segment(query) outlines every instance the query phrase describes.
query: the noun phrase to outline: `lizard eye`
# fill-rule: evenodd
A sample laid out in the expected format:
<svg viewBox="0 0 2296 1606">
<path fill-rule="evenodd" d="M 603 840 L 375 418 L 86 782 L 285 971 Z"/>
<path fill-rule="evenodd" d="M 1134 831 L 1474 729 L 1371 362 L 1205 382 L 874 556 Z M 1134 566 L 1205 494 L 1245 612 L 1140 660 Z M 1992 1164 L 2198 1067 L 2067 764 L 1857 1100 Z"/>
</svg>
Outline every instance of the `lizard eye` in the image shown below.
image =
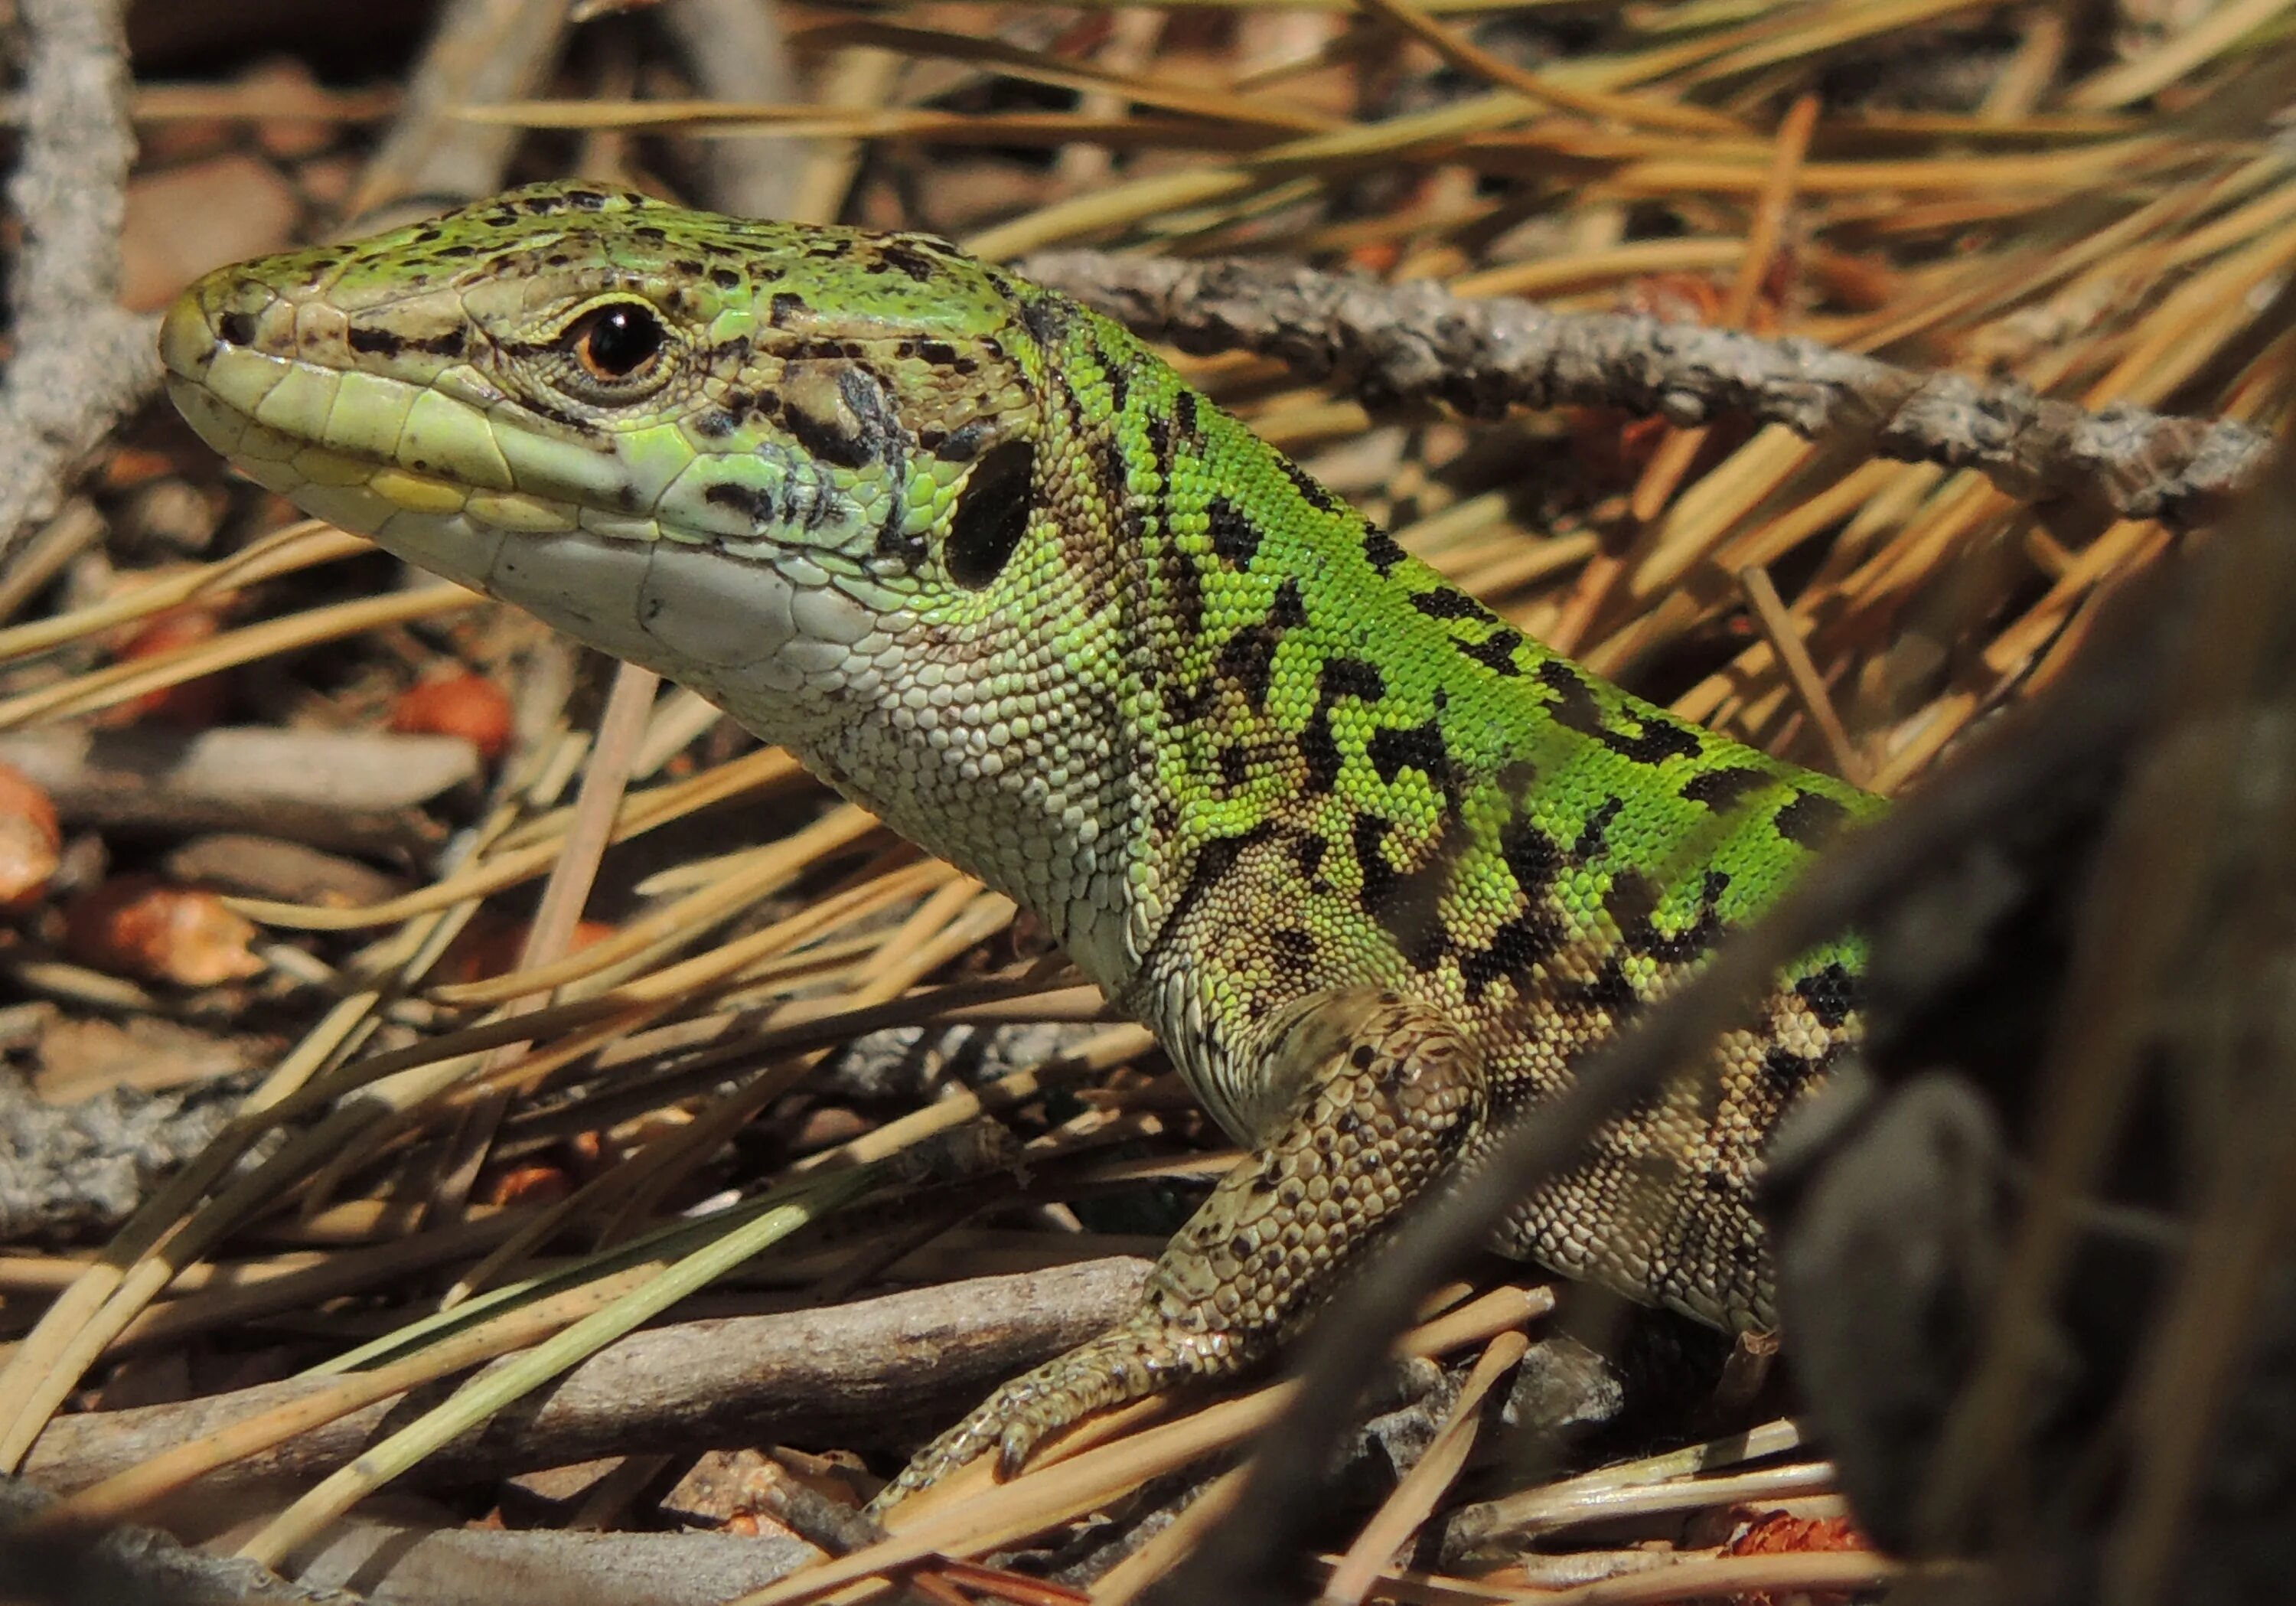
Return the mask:
<svg viewBox="0 0 2296 1606">
<path fill-rule="evenodd" d="M 980 589 L 994 581 L 1010 559 L 1028 529 L 1033 493 L 1033 446 L 1027 441 L 1009 441 L 992 449 L 972 470 L 961 492 L 946 541 L 945 560 L 952 581 L 966 589 Z"/>
<path fill-rule="evenodd" d="M 641 301 L 611 302 L 589 310 L 569 325 L 559 341 L 586 378 L 599 385 L 619 389 L 644 379 L 659 362 L 668 335 L 655 310 Z"/>
</svg>

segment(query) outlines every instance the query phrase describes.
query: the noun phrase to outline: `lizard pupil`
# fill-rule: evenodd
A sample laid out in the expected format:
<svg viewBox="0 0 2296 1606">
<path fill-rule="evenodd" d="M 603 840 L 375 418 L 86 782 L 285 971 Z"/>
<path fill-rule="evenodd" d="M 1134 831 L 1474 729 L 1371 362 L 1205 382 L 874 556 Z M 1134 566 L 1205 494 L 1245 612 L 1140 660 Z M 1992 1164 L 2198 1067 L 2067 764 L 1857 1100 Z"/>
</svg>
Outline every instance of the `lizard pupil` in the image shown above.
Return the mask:
<svg viewBox="0 0 2296 1606">
<path fill-rule="evenodd" d="M 664 326 L 650 309 L 638 304 L 622 303 L 599 309 L 579 319 L 570 332 L 574 354 L 586 373 L 593 379 L 603 382 L 627 381 L 651 365 L 660 354 L 665 340 Z"/>
</svg>

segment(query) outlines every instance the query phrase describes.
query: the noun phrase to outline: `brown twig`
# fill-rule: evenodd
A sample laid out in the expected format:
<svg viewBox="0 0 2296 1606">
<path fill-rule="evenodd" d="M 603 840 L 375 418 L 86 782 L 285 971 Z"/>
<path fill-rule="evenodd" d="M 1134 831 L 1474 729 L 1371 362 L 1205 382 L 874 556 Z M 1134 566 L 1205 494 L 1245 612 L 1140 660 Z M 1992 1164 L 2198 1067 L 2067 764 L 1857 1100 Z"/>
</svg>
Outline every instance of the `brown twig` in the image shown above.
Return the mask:
<svg viewBox="0 0 2296 1606">
<path fill-rule="evenodd" d="M 2094 411 L 2038 396 L 2024 385 L 1903 368 L 1797 337 L 1774 339 L 1632 314 L 1560 314 L 1513 299 L 1464 300 L 1426 280 L 1386 285 L 1297 267 L 1234 260 L 1195 261 L 1068 251 L 1039 253 L 1017 265 L 1027 275 L 1117 317 L 1136 331 L 1199 354 L 1242 348 L 1278 358 L 1312 376 L 1337 375 L 1371 407 L 1434 403 L 1474 418 L 1563 405 L 1609 406 L 1694 426 L 1726 414 L 1785 426 L 1805 438 L 1895 459 L 1976 469 L 2013 497 L 2099 502 L 2120 517 L 2153 517 L 2186 526 L 2206 521 L 2260 471 L 2269 441 L 2262 432 L 2238 423 L 2174 417 L 2125 405 Z"/>
<path fill-rule="evenodd" d="M 0 460 L 9 466 L 0 483 L 0 565 L 31 531 L 57 512 L 65 482 L 120 419 L 148 398 L 160 378 L 152 322 L 118 307 L 126 177 L 135 148 L 127 119 L 128 71 L 119 0 L 25 0 L 20 9 L 28 40 L 23 155 L 7 193 L 25 228 L 25 244 L 11 272 L 14 357 L 0 386 Z"/>
</svg>

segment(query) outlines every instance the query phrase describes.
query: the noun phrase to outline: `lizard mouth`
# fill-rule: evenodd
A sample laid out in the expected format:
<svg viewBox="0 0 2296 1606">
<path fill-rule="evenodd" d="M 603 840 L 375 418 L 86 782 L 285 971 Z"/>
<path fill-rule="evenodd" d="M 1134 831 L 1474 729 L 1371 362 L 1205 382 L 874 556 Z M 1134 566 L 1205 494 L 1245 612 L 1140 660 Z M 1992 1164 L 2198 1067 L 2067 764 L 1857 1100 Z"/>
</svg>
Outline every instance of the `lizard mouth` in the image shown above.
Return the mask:
<svg viewBox="0 0 2296 1606">
<path fill-rule="evenodd" d="M 480 394 L 456 395 L 455 386 L 330 366 L 302 355 L 293 332 L 292 305 L 275 300 L 261 316 L 243 309 L 245 283 L 225 271 L 197 283 L 178 298 L 162 320 L 160 347 L 171 399 L 202 439 L 258 482 L 344 527 L 373 531 L 396 513 L 463 519 L 504 534 L 550 535 L 582 529 L 611 539 L 654 541 L 663 533 L 655 521 L 619 512 L 630 499 L 627 473 L 613 452 L 530 428 L 503 430 Z"/>
</svg>

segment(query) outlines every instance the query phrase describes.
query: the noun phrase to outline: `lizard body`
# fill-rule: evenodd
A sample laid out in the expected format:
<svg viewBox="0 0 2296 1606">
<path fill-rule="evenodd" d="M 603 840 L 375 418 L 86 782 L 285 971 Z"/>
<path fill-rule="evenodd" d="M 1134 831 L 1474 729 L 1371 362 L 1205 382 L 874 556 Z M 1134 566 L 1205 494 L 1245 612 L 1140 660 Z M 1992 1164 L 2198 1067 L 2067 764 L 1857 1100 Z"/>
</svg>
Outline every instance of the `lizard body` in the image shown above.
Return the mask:
<svg viewBox="0 0 2296 1606">
<path fill-rule="evenodd" d="M 1472 1155 L 1494 1115 L 1553 1095 L 1578 1058 L 1772 902 L 1832 828 L 1878 808 L 1874 799 L 1669 716 L 1549 652 L 1444 581 L 1103 317 L 930 238 L 723 218 L 592 185 L 538 185 L 387 235 L 219 270 L 184 293 L 161 334 L 171 393 L 197 430 L 246 472 L 316 514 L 699 690 L 904 833 L 1033 909 L 1111 999 L 1150 1025 L 1218 1121 L 1260 1157 L 1224 1181 L 1166 1253 L 1136 1320 L 1005 1388 L 913 1464 L 905 1489 L 992 1445 L 1013 1466 L 1041 1436 L 1094 1408 L 1264 1356 L 1401 1206 Z M 1854 938 L 1798 959 L 1715 1070 L 1612 1122 L 1578 1169 L 1523 1202 L 1501 1247 L 1733 1330 L 1773 1325 L 1770 1275 L 1749 1197 L 1767 1133 L 1856 1032 Z"/>
</svg>

